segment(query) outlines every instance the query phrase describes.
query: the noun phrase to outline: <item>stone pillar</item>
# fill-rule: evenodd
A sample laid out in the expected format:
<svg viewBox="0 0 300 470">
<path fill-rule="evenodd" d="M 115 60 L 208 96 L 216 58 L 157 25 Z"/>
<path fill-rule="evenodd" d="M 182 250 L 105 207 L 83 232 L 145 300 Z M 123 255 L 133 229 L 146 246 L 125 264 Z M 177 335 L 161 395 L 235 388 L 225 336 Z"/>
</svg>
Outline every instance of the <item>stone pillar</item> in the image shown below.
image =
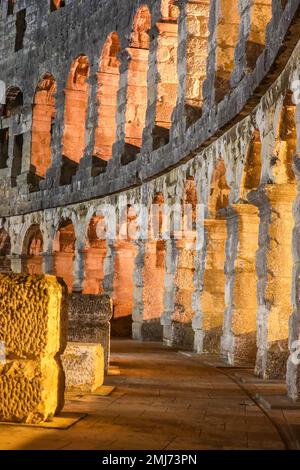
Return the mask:
<svg viewBox="0 0 300 470">
<path fill-rule="evenodd" d="M 67 341 L 67 295 L 65 283 L 59 283 L 54 276 L 42 276 L 10 275 L 0 274 L 0 296 L 5 299 L 0 312 L 0 340 L 5 346 L 5 359 L 0 364 L 0 421 L 19 423 L 38 424 L 50 419 L 62 410 L 64 403 L 64 375 L 60 360 Z"/>
<path fill-rule="evenodd" d="M 192 320 L 195 314 L 193 307 L 194 277 L 195 263 L 194 265 L 195 255 L 195 240 L 182 239 L 177 241 L 177 267 L 174 281 L 175 285 L 175 305 L 172 324 L 172 345 L 192 350 L 194 343 L 194 332 L 192 326 Z"/>
<path fill-rule="evenodd" d="M 142 335 L 143 313 L 144 308 L 143 301 L 143 290 L 144 284 L 143 275 L 144 263 L 145 259 L 146 245 L 145 241 L 141 240 L 137 240 L 135 244 L 137 248 L 137 253 L 135 261 L 135 267 L 133 276 L 134 284 L 134 292 L 133 290 L 134 304 L 132 318 L 133 323 L 132 326 L 132 338 L 138 340 L 142 340 Z"/>
<path fill-rule="evenodd" d="M 226 224 L 226 220 L 222 219 L 207 219 L 204 221 L 206 254 L 205 261 L 205 270 L 203 278 L 203 290 L 200 296 L 200 307 L 202 315 L 201 320 L 201 327 L 196 330 L 195 335 L 195 347 L 199 353 L 220 353 L 220 343 L 222 331 L 225 307 L 225 285 L 226 281 L 224 269 L 225 261 L 225 247 L 227 235 Z"/>
<path fill-rule="evenodd" d="M 104 273 L 104 277 L 102 282 L 103 292 L 111 297 L 112 297 L 113 292 L 114 288 L 114 284 L 115 262 L 115 250 L 114 241 L 112 240 L 108 240 L 107 243 L 107 248 L 106 255 L 104 261 L 104 267 L 103 269 Z"/>
<path fill-rule="evenodd" d="M 54 256 L 52 252 L 46 252 L 42 254 L 43 260 L 43 272 L 46 274 L 54 274 Z"/>
<path fill-rule="evenodd" d="M 121 51 L 119 55 L 120 65 L 120 78 L 118 95 L 117 102 L 117 108 L 116 121 L 117 125 L 116 130 L 116 141 L 113 145 L 113 154 L 112 158 L 108 163 L 108 169 L 111 173 L 117 176 L 119 172 L 118 168 L 121 163 L 121 159 L 124 152 L 125 146 L 125 129 L 126 113 L 127 99 L 128 77 L 128 63 L 131 58 L 129 53 L 126 49 Z"/>
<path fill-rule="evenodd" d="M 40 183 L 42 189 L 51 188 L 54 186 L 59 186 L 60 182 L 62 161 L 62 141 L 64 130 L 64 118 L 65 96 L 63 87 L 64 87 L 63 83 L 59 82 L 57 84 L 57 90 L 55 94 L 55 107 L 56 111 L 53 129 L 52 139 L 51 143 L 52 153 L 51 157 L 52 161 L 51 167 L 48 170 L 46 176 L 46 180 Z"/>
<path fill-rule="evenodd" d="M 287 359 L 289 355 L 288 348 L 288 329 L 289 319 L 292 313 L 292 274 L 293 268 L 292 245 L 292 237 L 294 225 L 293 210 L 293 205 L 296 195 L 296 184 L 287 184 L 275 185 L 266 185 L 264 190 L 251 192 L 248 200 L 255 199 L 260 207 L 260 228 L 259 249 L 257 255 L 258 294 L 257 333 L 258 350 L 256 364 L 256 373 L 264 378 L 281 378 L 285 376 Z"/>
<path fill-rule="evenodd" d="M 259 223 L 258 210 L 255 206 L 248 204 L 234 204 L 232 207 L 234 211 L 229 216 L 227 221 L 228 233 L 227 243 L 226 278 L 226 308 L 224 318 L 223 334 L 221 340 L 221 352 L 229 364 L 234 365 L 242 363 L 255 363 L 256 355 L 256 324 L 257 302 L 256 253 L 258 246 L 258 241 Z"/>
<path fill-rule="evenodd" d="M 178 253 L 175 239 L 170 238 L 166 242 L 166 261 L 165 283 L 164 306 L 164 312 L 161 318 L 161 323 L 163 326 L 163 340 L 168 346 L 172 346 L 172 318 L 174 313 L 175 305 L 175 294 L 176 292 L 175 279 L 177 264 L 177 257 Z"/>
<path fill-rule="evenodd" d="M 73 292 L 82 292 L 83 290 L 84 279 L 85 263 L 86 250 L 84 244 L 76 242 L 75 247 L 75 251 L 73 267 L 74 273 L 73 288 Z"/>
<path fill-rule="evenodd" d="M 180 139 L 183 138 L 186 127 L 185 116 L 185 101 L 186 79 L 186 59 L 187 37 L 186 0 L 177 0 L 176 3 L 180 9 L 180 14 L 178 18 L 178 39 L 177 62 L 177 72 L 179 85 L 178 90 L 177 102 L 173 112 L 173 122 L 170 131 L 170 140 Z"/>
</svg>

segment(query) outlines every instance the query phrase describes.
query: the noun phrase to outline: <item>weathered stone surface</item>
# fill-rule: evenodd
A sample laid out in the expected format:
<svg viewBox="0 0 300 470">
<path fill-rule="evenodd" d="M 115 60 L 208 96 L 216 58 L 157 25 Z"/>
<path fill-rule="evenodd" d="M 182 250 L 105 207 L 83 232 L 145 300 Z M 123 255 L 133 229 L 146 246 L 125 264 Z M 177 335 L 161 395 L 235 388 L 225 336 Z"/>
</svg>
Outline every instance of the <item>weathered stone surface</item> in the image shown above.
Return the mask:
<svg viewBox="0 0 300 470">
<path fill-rule="evenodd" d="M 68 391 L 89 392 L 93 392 L 98 388 L 102 386 L 104 381 L 104 354 L 102 346 L 99 344 L 85 343 L 71 343 L 69 342 L 62 358 L 62 362 L 66 377 L 66 388 Z"/>
<path fill-rule="evenodd" d="M 110 348 L 110 323 L 113 313 L 113 306 L 111 298 L 107 295 L 87 295 L 76 293 L 74 293 L 69 296 L 69 319 L 68 340 L 71 342 L 94 343 L 100 343 L 104 351 L 105 369 L 107 370 L 109 364 Z"/>
<path fill-rule="evenodd" d="M 60 357 L 66 345 L 67 335 L 67 298 L 65 284 L 52 276 L 33 276 L 10 274 L 0 274 L 0 340 L 5 346 L 5 358 L 0 364 L 0 421 L 35 423 L 45 421 L 61 410 L 64 403 L 64 375 L 60 361 Z"/>
</svg>

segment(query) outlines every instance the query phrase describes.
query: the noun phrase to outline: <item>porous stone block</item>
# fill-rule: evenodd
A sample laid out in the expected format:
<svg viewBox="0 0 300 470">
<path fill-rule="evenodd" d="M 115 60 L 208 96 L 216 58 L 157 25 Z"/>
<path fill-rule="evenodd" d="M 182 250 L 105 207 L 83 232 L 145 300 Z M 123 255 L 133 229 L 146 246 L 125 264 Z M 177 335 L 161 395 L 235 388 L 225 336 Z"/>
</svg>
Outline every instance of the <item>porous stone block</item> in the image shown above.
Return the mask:
<svg viewBox="0 0 300 470">
<path fill-rule="evenodd" d="M 110 323 L 113 313 L 113 306 L 112 299 L 107 295 L 87 295 L 79 293 L 74 293 L 69 296 L 69 320 L 68 339 L 70 342 L 85 343 L 98 343 L 102 345 L 104 352 L 105 370 L 107 371 L 109 363 L 110 349 L 110 343 L 111 327 Z"/>
<path fill-rule="evenodd" d="M 65 349 L 67 338 L 67 293 L 65 284 L 53 276 L 39 276 L 12 274 L 0 274 L 0 342 L 4 344 L 5 356 L 0 363 L 0 421 L 9 422 L 22 422 L 30 424 L 38 424 L 51 418 L 63 408 L 64 402 L 64 375 L 60 360 L 60 356 Z"/>
<path fill-rule="evenodd" d="M 104 381 L 104 353 L 103 348 L 100 344 L 84 343 L 68 343 L 66 350 L 62 358 L 63 365 L 66 377 L 66 388 L 68 391 L 89 392 L 93 392 L 98 388 L 102 386 Z"/>
</svg>

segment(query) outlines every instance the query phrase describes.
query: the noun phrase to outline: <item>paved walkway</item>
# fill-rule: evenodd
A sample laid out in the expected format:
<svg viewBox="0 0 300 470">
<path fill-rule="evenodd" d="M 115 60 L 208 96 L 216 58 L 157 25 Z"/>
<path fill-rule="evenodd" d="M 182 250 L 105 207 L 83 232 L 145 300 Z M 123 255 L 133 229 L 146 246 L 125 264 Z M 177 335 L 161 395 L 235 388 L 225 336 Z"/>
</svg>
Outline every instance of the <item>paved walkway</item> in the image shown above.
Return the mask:
<svg viewBox="0 0 300 470">
<path fill-rule="evenodd" d="M 67 399 L 65 411 L 89 413 L 87 417 L 68 430 L 53 430 L 16 426 L 0 425 L 0 449 L 92 449 L 119 450 L 144 449 L 148 450 L 209 449 L 285 449 L 285 445 L 276 427 L 272 422 L 241 387 L 220 370 L 205 364 L 199 360 L 188 357 L 155 343 L 139 343 L 131 341 L 113 341 L 112 363 L 119 366 L 121 374 L 108 377 L 106 383 L 117 387 L 109 397 L 87 396 L 73 400 Z"/>
</svg>

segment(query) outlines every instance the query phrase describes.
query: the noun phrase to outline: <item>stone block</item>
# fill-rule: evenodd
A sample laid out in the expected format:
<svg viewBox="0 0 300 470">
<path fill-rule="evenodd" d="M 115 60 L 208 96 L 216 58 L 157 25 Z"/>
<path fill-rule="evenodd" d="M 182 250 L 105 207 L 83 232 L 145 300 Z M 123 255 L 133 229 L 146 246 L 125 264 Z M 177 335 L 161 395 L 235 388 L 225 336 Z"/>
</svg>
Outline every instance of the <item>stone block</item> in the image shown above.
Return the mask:
<svg viewBox="0 0 300 470">
<path fill-rule="evenodd" d="M 100 344 L 84 343 L 73 343 L 69 342 L 67 346 L 66 350 L 62 358 L 63 367 L 65 372 L 66 380 L 66 387 L 67 391 L 85 392 L 86 393 L 93 392 L 98 388 L 102 386 L 104 381 L 104 353 L 103 348 Z"/>
<path fill-rule="evenodd" d="M 0 421 L 9 422 L 21 422 L 31 424 L 37 424 L 50 419 L 62 409 L 64 404 L 64 375 L 60 360 L 60 356 L 65 349 L 67 338 L 67 293 L 65 284 L 53 276 L 38 276 L 14 274 L 0 274 L 0 341 L 4 346 L 4 357 L 0 364 Z"/>
<path fill-rule="evenodd" d="M 105 370 L 107 371 L 109 363 L 110 349 L 110 338 L 111 328 L 110 323 L 113 313 L 113 306 L 111 298 L 107 295 L 87 295 L 78 293 L 74 293 L 69 296 L 69 320 L 68 339 L 70 342 L 91 343 L 98 343 L 102 345 L 104 352 Z"/>
</svg>

